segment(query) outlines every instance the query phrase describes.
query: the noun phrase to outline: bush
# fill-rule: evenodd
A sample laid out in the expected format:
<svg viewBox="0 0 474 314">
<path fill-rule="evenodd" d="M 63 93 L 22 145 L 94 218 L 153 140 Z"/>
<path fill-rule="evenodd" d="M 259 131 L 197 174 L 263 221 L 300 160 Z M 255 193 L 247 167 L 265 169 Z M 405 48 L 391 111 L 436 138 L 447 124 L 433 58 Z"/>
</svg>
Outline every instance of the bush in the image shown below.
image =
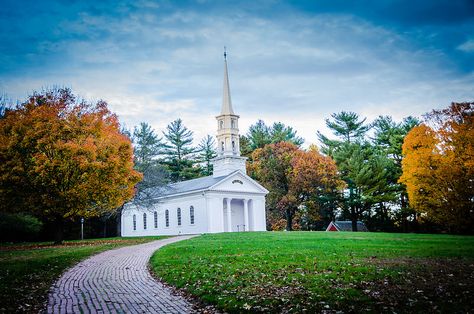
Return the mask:
<svg viewBox="0 0 474 314">
<path fill-rule="evenodd" d="M 36 240 L 41 229 L 43 225 L 41 221 L 37 219 L 37 218 L 27 214 L 14 214 L 0 213 L 0 241 L 10 241 L 14 242 L 32 240 Z"/>
</svg>

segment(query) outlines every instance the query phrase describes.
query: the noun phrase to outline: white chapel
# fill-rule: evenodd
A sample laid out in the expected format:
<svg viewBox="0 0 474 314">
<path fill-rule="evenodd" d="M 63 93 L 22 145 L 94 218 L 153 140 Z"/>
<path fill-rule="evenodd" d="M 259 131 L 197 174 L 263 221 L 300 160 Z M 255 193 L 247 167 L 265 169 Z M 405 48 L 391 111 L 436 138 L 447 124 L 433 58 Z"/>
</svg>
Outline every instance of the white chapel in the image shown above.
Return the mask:
<svg viewBox="0 0 474 314">
<path fill-rule="evenodd" d="M 226 57 L 224 52 L 224 82 L 222 108 L 220 114 L 216 117 L 218 126 L 217 133 L 218 155 L 213 161 L 213 175 L 172 184 L 165 187 L 157 188 L 153 204 L 150 208 L 143 208 L 134 205 L 133 201 L 125 205 L 121 218 L 121 236 L 172 235 L 229 232 L 266 231 L 265 197 L 268 192 L 265 188 L 246 174 L 246 157 L 240 157 L 238 120 L 239 116 L 234 113 L 231 100 Z"/>
</svg>

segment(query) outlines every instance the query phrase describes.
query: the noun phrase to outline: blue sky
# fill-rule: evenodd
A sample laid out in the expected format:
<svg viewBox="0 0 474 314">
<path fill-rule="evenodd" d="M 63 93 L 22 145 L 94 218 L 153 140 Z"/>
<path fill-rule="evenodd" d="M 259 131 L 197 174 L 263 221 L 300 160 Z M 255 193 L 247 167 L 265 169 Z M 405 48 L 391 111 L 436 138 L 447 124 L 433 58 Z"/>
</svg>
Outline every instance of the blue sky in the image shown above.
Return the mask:
<svg viewBox="0 0 474 314">
<path fill-rule="evenodd" d="M 460 1 L 274 1 L 32 1 L 2 0 L 0 15 L 0 92 L 13 99 L 23 99 L 33 91 L 52 86 L 67 86 L 86 99 L 105 99 L 128 128 L 144 120 L 159 131 L 179 116 L 194 133 L 197 142 L 206 134 L 214 134 L 216 127 L 214 116 L 219 112 L 222 94 L 223 64 L 223 45 L 228 47 L 229 73 L 234 110 L 241 115 L 241 132 L 245 133 L 249 125 L 260 119 L 268 122 L 281 121 L 296 128 L 307 144 L 316 142 L 316 130 L 328 133 L 323 121 L 332 113 L 344 110 L 354 111 L 371 120 L 380 115 L 391 115 L 398 120 L 409 115 L 418 116 L 435 108 L 446 107 L 452 101 L 474 101 L 474 1 Z"/>
</svg>

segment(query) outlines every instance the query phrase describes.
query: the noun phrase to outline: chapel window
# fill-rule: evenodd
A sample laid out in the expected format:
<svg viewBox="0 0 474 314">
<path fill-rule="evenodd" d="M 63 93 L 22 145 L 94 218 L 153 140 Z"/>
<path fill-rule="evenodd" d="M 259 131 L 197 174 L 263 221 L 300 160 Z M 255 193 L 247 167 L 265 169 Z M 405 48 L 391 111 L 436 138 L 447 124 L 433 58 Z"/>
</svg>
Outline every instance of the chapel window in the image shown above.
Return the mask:
<svg viewBox="0 0 474 314">
<path fill-rule="evenodd" d="M 190 206 L 190 224 L 192 224 L 193 225 L 195 221 L 195 217 L 194 208 L 193 206 Z"/>
<path fill-rule="evenodd" d="M 154 213 L 154 227 L 155 229 L 158 228 L 158 214 L 156 210 Z"/>
<path fill-rule="evenodd" d="M 136 228 L 136 216 L 134 213 L 133 218 L 133 229 L 135 232 Z"/>
<path fill-rule="evenodd" d="M 165 221 L 166 227 L 169 227 L 169 210 L 166 210 L 165 213 Z"/>
<path fill-rule="evenodd" d="M 178 226 L 181 226 L 181 210 L 179 207 L 177 210 L 177 222 Z"/>
<path fill-rule="evenodd" d="M 147 217 L 146 213 L 143 213 L 143 222 L 144 228 L 146 231 L 147 227 Z"/>
</svg>

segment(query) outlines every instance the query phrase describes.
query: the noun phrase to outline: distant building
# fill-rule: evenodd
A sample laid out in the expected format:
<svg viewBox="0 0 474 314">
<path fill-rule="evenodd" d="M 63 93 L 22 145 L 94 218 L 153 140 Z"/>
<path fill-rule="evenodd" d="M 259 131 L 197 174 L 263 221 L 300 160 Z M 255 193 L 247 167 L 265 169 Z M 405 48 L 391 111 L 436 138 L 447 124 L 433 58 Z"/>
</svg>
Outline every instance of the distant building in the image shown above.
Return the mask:
<svg viewBox="0 0 474 314">
<path fill-rule="evenodd" d="M 125 205 L 121 218 L 121 236 L 171 235 L 247 231 L 266 231 L 265 195 L 269 193 L 265 188 L 246 174 L 246 158 L 240 156 L 239 134 L 238 123 L 239 116 L 235 114 L 232 107 L 226 59 L 224 59 L 224 87 L 221 113 L 216 117 L 218 128 L 217 133 L 218 155 L 213 161 L 213 175 L 172 184 L 165 187 L 158 187 L 153 193 L 156 197 L 151 207 L 146 209 L 135 205 L 133 201 Z"/>
<path fill-rule="evenodd" d="M 326 231 L 352 231 L 352 221 L 336 221 L 332 222 L 332 220 L 326 229 Z M 369 231 L 365 225 L 362 221 L 357 221 L 357 231 L 363 232 L 367 232 Z"/>
</svg>

